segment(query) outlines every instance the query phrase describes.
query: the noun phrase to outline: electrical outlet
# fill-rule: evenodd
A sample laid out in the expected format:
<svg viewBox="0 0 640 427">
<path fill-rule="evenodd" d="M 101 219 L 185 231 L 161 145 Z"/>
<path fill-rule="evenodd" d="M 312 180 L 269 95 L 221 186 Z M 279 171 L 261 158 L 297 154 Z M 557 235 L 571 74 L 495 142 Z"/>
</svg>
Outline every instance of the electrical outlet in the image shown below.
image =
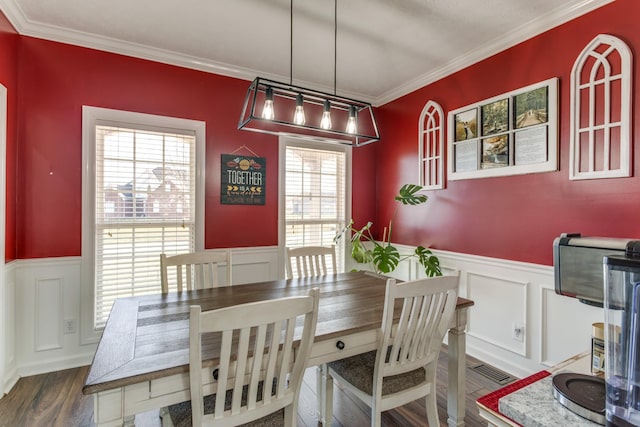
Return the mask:
<svg viewBox="0 0 640 427">
<path fill-rule="evenodd" d="M 72 334 L 77 332 L 77 320 L 75 319 L 65 319 L 64 322 L 64 334 Z"/>
<path fill-rule="evenodd" d="M 512 339 L 516 341 L 523 342 L 524 340 L 524 325 L 521 323 L 513 321 L 512 326 Z"/>
</svg>

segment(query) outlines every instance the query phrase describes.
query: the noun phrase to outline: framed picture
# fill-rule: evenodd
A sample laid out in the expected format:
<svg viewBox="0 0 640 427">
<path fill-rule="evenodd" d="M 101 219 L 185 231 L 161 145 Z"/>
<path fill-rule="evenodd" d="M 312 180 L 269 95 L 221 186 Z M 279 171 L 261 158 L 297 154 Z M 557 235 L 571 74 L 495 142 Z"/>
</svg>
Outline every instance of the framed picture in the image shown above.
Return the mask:
<svg viewBox="0 0 640 427">
<path fill-rule="evenodd" d="M 552 78 L 449 111 L 447 116 L 448 128 L 448 160 L 447 177 L 449 181 L 558 171 L 558 78 Z"/>
<path fill-rule="evenodd" d="M 539 88 L 523 93 L 514 96 L 514 128 L 519 129 L 548 122 L 548 86 L 544 86 Z"/>
<path fill-rule="evenodd" d="M 509 127 L 509 99 L 507 98 L 481 106 L 482 135 L 487 136 L 508 131 Z"/>
<path fill-rule="evenodd" d="M 474 109 L 462 112 L 455 115 L 455 141 L 462 141 L 470 139 L 476 138 L 478 134 L 477 129 L 477 109 Z"/>
<path fill-rule="evenodd" d="M 509 134 L 505 134 L 482 139 L 482 161 L 481 165 L 483 169 L 509 166 Z"/>
</svg>

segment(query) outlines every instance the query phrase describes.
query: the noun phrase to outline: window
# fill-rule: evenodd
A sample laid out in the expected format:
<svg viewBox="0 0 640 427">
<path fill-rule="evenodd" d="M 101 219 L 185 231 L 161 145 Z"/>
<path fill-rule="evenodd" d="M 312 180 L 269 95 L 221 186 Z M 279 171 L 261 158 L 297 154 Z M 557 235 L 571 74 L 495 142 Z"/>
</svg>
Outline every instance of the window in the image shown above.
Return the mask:
<svg viewBox="0 0 640 427">
<path fill-rule="evenodd" d="M 602 34 L 593 39 L 579 55 L 573 67 L 571 77 L 571 123 L 570 146 L 570 180 L 631 176 L 631 137 L 630 133 L 631 115 L 631 70 L 632 64 L 631 51 L 625 43 L 616 37 Z"/>
<path fill-rule="evenodd" d="M 347 166 L 350 162 L 350 149 L 339 145 L 324 144 L 321 149 L 307 143 L 287 138 L 284 144 L 284 166 L 280 169 L 285 172 L 283 178 L 284 198 L 281 210 L 284 214 L 284 245 L 288 247 L 298 247 L 315 245 L 329 246 L 334 244 L 333 238 L 347 223 L 350 212 L 347 194 Z M 337 269 L 341 272 L 344 268 L 344 239 L 341 239 L 340 244 L 336 246 Z"/>
<path fill-rule="evenodd" d="M 160 292 L 160 276 L 159 255 L 164 252 L 170 255 L 203 249 L 202 238 L 196 241 L 196 236 L 202 236 L 202 217 L 199 213 L 202 191 L 195 177 L 200 176 L 196 160 L 203 144 L 204 124 L 192 121 L 87 107 L 83 109 L 84 157 L 87 172 L 83 180 L 83 261 L 86 277 L 85 283 L 91 283 L 92 326 L 97 329 L 104 325 L 116 298 Z"/>
<path fill-rule="evenodd" d="M 444 188 L 443 177 L 443 134 L 444 128 L 442 123 L 443 117 L 443 111 L 439 104 L 433 101 L 429 101 L 424 107 L 420 117 L 419 126 L 419 134 L 420 184 L 427 189 L 440 189 Z"/>
</svg>

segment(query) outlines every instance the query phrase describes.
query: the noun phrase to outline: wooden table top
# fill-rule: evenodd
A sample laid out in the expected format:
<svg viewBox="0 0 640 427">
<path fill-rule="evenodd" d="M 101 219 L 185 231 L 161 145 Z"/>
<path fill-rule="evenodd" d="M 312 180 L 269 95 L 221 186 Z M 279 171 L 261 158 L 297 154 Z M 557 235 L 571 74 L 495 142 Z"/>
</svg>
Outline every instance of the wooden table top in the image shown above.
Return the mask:
<svg viewBox="0 0 640 427">
<path fill-rule="evenodd" d="M 188 371 L 188 341 L 189 305 L 201 305 L 204 311 L 245 303 L 289 296 L 304 295 L 313 287 L 320 287 L 319 311 L 315 337 L 316 343 L 363 331 L 373 330 L 380 327 L 384 303 L 386 278 L 365 272 L 350 272 L 311 278 L 281 280 L 192 291 L 176 292 L 118 299 L 112 309 L 83 388 L 83 393 L 87 394 L 172 375 Z M 475 304 L 470 299 L 458 298 L 457 309 L 469 307 Z"/>
</svg>

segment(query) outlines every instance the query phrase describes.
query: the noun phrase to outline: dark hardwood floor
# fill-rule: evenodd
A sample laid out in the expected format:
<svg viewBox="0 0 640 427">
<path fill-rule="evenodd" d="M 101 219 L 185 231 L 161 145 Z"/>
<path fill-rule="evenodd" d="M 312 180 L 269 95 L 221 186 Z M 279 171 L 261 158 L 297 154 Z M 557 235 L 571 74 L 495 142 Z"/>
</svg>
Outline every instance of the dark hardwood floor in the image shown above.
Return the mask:
<svg viewBox="0 0 640 427">
<path fill-rule="evenodd" d="M 83 396 L 81 390 L 88 367 L 72 369 L 28 377 L 20 379 L 9 394 L 0 399 L 0 426 L 5 427 L 90 427 L 95 426 L 93 419 L 93 396 Z M 466 387 L 466 425 L 470 427 L 487 426 L 478 415 L 475 403 L 476 398 L 502 387 L 495 382 L 482 376 L 469 368 L 480 362 L 467 356 Z M 370 422 L 368 408 L 342 390 L 334 390 L 334 416 L 331 427 L 366 427 Z M 383 413 L 383 425 L 391 427 L 426 426 L 426 413 L 421 399 L 399 408 Z M 298 425 L 302 427 L 316 427 L 315 368 L 310 368 L 306 372 L 299 403 L 298 416 Z M 446 426 L 447 362 L 446 348 L 442 350 L 438 363 L 437 386 L 437 398 L 440 426 Z M 161 422 L 156 410 L 136 416 L 136 426 L 145 427 L 161 427 Z"/>
</svg>

